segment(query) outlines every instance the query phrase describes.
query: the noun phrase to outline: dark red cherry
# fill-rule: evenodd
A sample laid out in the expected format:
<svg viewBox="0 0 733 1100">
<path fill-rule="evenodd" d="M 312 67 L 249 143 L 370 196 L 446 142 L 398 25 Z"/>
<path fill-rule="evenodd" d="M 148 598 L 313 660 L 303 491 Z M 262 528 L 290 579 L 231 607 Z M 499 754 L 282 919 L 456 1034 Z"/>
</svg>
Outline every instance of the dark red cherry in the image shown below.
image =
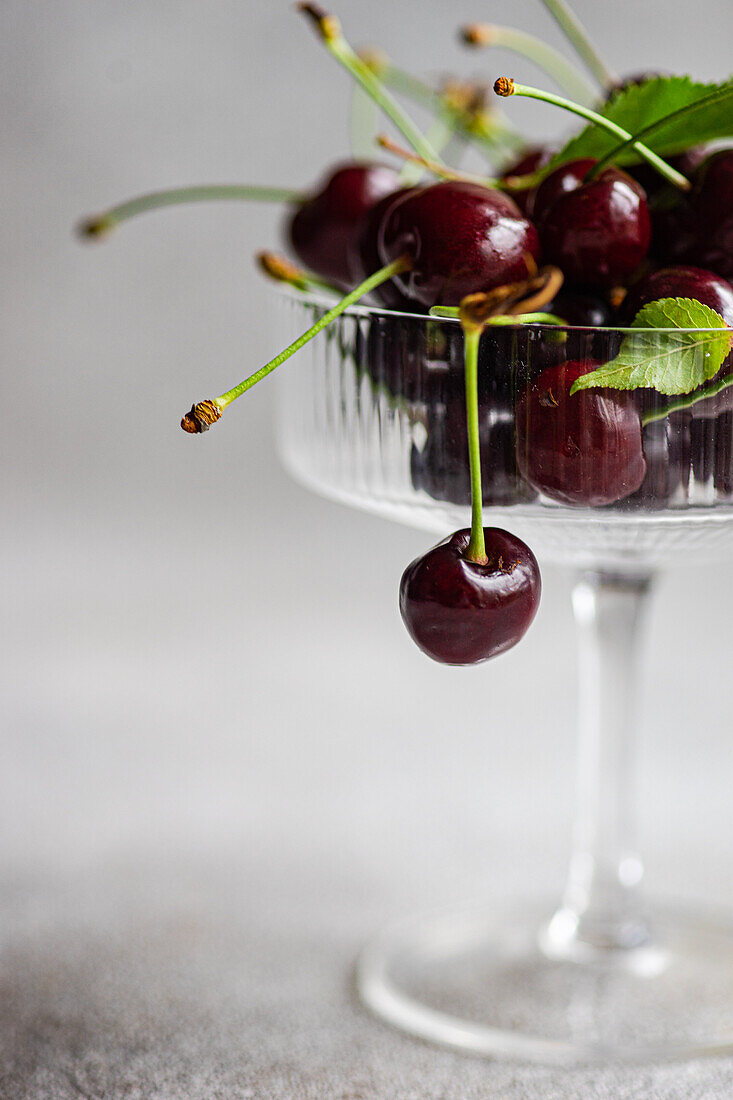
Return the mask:
<svg viewBox="0 0 733 1100">
<path fill-rule="evenodd" d="M 380 261 L 385 264 L 407 254 L 412 260 L 412 269 L 394 279 L 396 286 L 417 309 L 427 309 L 434 305 L 458 305 L 467 294 L 489 290 L 500 285 L 525 279 L 539 261 L 539 240 L 535 228 L 521 213 L 513 200 L 500 192 L 467 182 L 444 182 L 423 188 L 405 196 L 389 207 L 379 235 Z"/>
<path fill-rule="evenodd" d="M 543 308 L 548 312 L 559 316 L 570 326 L 586 328 L 599 327 L 608 327 L 614 323 L 614 312 L 609 302 L 604 298 L 591 292 L 564 286 L 555 298 L 553 302 Z"/>
<path fill-rule="evenodd" d="M 546 370 L 520 395 L 516 408 L 517 458 L 522 475 L 543 494 L 565 504 L 595 506 L 613 503 L 637 491 L 647 473 L 643 451 L 640 414 L 630 394 L 623 391 L 594 389 L 582 390 L 570 396 L 570 388 L 575 380 L 601 364 L 592 360 L 566 362 Z"/>
<path fill-rule="evenodd" d="M 644 190 L 629 176 L 616 167 L 608 167 L 590 182 L 582 182 L 594 161 L 586 159 L 567 163 L 554 171 L 540 185 L 534 196 L 532 210 L 540 235 L 545 261 L 560 266 L 570 283 L 607 287 L 626 283 L 646 257 L 651 237 L 651 222 Z"/>
<path fill-rule="evenodd" d="M 340 287 L 349 287 L 351 283 L 350 259 L 356 234 L 365 213 L 380 199 L 398 187 L 398 173 L 390 167 L 370 162 L 345 162 L 333 168 L 311 197 L 300 205 L 292 214 L 287 225 L 287 233 L 293 250 L 298 258 L 309 270 Z"/>
<path fill-rule="evenodd" d="M 351 283 L 355 286 L 382 267 L 378 245 L 382 223 L 393 203 L 418 189 L 417 188 L 400 188 L 385 195 L 369 208 L 362 217 L 350 249 L 349 260 Z M 392 309 L 410 309 L 412 304 L 400 291 L 393 280 L 388 280 L 374 291 L 374 297 Z"/>
<path fill-rule="evenodd" d="M 458 531 L 417 559 L 404 571 L 400 586 L 400 610 L 407 629 L 418 646 L 434 660 L 451 665 L 470 665 L 486 660 L 508 650 L 522 638 L 536 615 L 541 591 L 541 580 L 537 562 L 532 552 L 520 539 L 500 528 L 484 528 L 488 564 L 480 565 L 465 558 L 471 534 L 467 529 Z"/>
<path fill-rule="evenodd" d="M 733 288 L 728 281 L 709 270 L 690 266 L 672 266 L 659 269 L 647 275 L 632 286 L 623 301 L 619 310 L 620 324 L 629 325 L 640 309 L 649 303 L 664 298 L 683 298 L 694 299 L 718 312 L 729 326 L 733 328 Z"/>
</svg>

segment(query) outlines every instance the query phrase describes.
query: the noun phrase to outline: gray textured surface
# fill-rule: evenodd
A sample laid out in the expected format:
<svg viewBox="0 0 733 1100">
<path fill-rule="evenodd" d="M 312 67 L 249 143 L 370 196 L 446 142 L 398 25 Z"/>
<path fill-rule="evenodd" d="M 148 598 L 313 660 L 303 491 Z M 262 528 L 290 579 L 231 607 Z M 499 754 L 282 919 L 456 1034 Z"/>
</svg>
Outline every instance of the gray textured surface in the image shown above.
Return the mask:
<svg viewBox="0 0 733 1100">
<path fill-rule="evenodd" d="M 176 421 L 193 400 L 236 380 L 280 346 L 263 315 L 267 294 L 251 270 L 250 253 L 276 239 L 276 211 L 227 207 L 171 212 L 131 225 L 100 249 L 82 250 L 69 231 L 78 215 L 146 188 L 209 179 L 302 183 L 315 177 L 329 158 L 345 152 L 346 85 L 284 2 L 67 0 L 62 4 L 7 0 L 0 9 L 1 274 L 0 319 L 3 377 L 0 814 L 0 1028 L 2 1100 L 245 1100 L 536 1100 L 729 1100 L 733 1087 L 730 1062 L 573 1074 L 471 1062 L 392 1035 L 354 1006 L 347 978 L 357 947 L 384 920 L 460 897 L 557 891 L 566 865 L 572 785 L 574 663 L 566 577 L 547 570 L 542 611 L 522 647 L 474 675 L 436 668 L 410 647 L 396 613 L 396 579 L 426 538 L 310 498 L 287 481 L 276 465 L 270 433 L 271 389 L 263 386 L 208 438 L 184 439 Z M 733 905 L 730 783 L 733 754 L 726 698 L 733 592 L 712 573 L 699 575 L 692 565 L 661 583 L 651 625 L 640 763 L 641 825 L 651 891 Z M 345 0 L 337 8 L 357 41 L 381 41 L 413 67 L 429 72 L 461 62 L 454 24 L 481 15 L 473 1 Z M 644 42 L 661 41 L 652 62 L 717 77 L 730 70 L 729 33 L 692 35 L 689 19 L 669 19 L 669 0 L 633 4 L 637 39 L 614 7 L 579 1 L 579 11 L 601 29 L 609 55 L 635 70 L 651 63 Z M 532 0 L 510 13 L 518 24 L 561 40 Z M 700 0 L 710 26 L 730 21 L 730 0 Z M 539 132 L 548 124 L 544 109 L 517 104 Z"/>
</svg>

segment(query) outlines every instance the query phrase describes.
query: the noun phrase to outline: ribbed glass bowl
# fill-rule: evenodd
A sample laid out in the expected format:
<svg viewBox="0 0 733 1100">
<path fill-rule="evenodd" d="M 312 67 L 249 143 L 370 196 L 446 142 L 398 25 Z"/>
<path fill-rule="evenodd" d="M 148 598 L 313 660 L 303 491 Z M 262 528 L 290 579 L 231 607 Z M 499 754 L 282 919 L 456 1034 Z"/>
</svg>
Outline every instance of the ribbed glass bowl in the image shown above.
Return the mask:
<svg viewBox="0 0 733 1100">
<path fill-rule="evenodd" d="M 321 493 L 357 507 L 442 534 L 467 525 L 470 517 L 467 448 L 463 399 L 463 342 L 459 322 L 362 307 L 351 308 L 279 370 L 279 447 L 285 465 L 295 478 Z M 516 444 L 524 445 L 525 469 L 531 462 L 532 439 L 517 441 L 516 411 L 544 369 L 565 359 L 607 362 L 617 353 L 624 331 L 537 326 L 494 329 L 482 338 L 479 371 L 483 482 L 487 524 L 508 527 L 525 539 L 539 557 L 569 565 L 612 566 L 675 564 L 691 553 L 718 556 L 733 545 L 733 389 L 691 410 L 648 424 L 642 432 L 647 473 L 641 485 L 612 503 L 592 507 L 576 502 L 571 506 L 534 489 L 521 474 Z M 298 335 L 329 307 L 327 302 L 284 293 L 277 298 L 277 334 L 283 342 Z M 645 414 L 663 410 L 671 400 L 646 389 L 631 397 Z M 655 330 L 663 354 L 665 331 Z"/>
</svg>

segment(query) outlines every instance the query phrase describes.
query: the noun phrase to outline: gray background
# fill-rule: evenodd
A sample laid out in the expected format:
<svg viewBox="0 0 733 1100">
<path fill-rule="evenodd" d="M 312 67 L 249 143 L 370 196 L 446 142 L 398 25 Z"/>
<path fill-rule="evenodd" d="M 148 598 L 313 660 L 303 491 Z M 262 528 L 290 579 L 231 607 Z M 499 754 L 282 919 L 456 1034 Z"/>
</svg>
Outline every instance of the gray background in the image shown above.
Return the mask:
<svg viewBox="0 0 733 1100">
<path fill-rule="evenodd" d="M 426 536 L 313 498 L 287 480 L 276 463 L 272 434 L 273 387 L 264 383 L 207 438 L 185 438 L 176 423 L 191 401 L 226 388 L 280 348 L 280 338 L 267 321 L 268 289 L 253 272 L 252 252 L 277 241 L 279 213 L 270 207 L 220 205 L 163 212 L 127 225 L 103 246 L 83 248 L 71 235 L 77 217 L 145 189 L 211 180 L 307 185 L 336 157 L 347 155 L 348 81 L 285 2 L 5 0 L 0 11 L 0 117 L 3 597 L 0 816 L 2 1097 L 304 1097 L 373 1099 L 515 1097 L 724 1097 L 733 1086 L 733 1064 L 563 1076 L 452 1058 L 391 1035 L 361 1015 L 347 994 L 348 965 L 362 939 L 384 919 L 452 897 L 557 891 L 564 873 L 571 813 L 575 671 L 567 576 L 547 567 L 542 612 L 523 646 L 486 668 L 461 673 L 432 665 L 412 647 L 398 618 L 395 592 L 402 567 L 426 546 Z M 728 686 L 733 592 L 727 570 L 701 570 L 692 563 L 661 580 L 650 624 L 640 756 L 640 825 L 651 891 L 733 904 Z M 340 0 L 337 10 L 354 43 L 380 43 L 404 65 L 428 75 L 453 68 L 540 80 L 533 68 L 505 57 L 468 58 L 454 41 L 456 24 L 476 17 L 514 22 L 561 46 L 561 36 L 536 0 L 521 0 L 508 11 L 469 0 Z M 576 7 L 618 69 L 667 68 L 718 79 L 730 72 L 731 1 L 578 3 Z M 512 102 L 512 116 L 538 135 L 561 133 L 564 123 L 549 107 Z"/>
</svg>

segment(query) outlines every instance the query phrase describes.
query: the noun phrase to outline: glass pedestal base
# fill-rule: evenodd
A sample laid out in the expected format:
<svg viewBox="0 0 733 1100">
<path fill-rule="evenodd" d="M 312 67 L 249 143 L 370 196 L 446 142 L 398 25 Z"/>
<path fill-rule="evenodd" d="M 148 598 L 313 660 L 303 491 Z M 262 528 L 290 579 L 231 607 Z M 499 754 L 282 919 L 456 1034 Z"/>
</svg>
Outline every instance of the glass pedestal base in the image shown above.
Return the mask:
<svg viewBox="0 0 733 1100">
<path fill-rule="evenodd" d="M 534 920 L 524 911 L 508 915 L 486 910 L 443 915 L 404 923 L 367 946 L 358 964 L 357 981 L 362 1000 L 376 1015 L 413 1036 L 475 1054 L 553 1063 L 648 1062 L 733 1053 L 733 923 L 715 917 L 661 911 L 653 920 L 651 941 L 638 947 L 585 953 L 581 961 L 552 957 L 545 952 L 548 908 Z"/>
</svg>

